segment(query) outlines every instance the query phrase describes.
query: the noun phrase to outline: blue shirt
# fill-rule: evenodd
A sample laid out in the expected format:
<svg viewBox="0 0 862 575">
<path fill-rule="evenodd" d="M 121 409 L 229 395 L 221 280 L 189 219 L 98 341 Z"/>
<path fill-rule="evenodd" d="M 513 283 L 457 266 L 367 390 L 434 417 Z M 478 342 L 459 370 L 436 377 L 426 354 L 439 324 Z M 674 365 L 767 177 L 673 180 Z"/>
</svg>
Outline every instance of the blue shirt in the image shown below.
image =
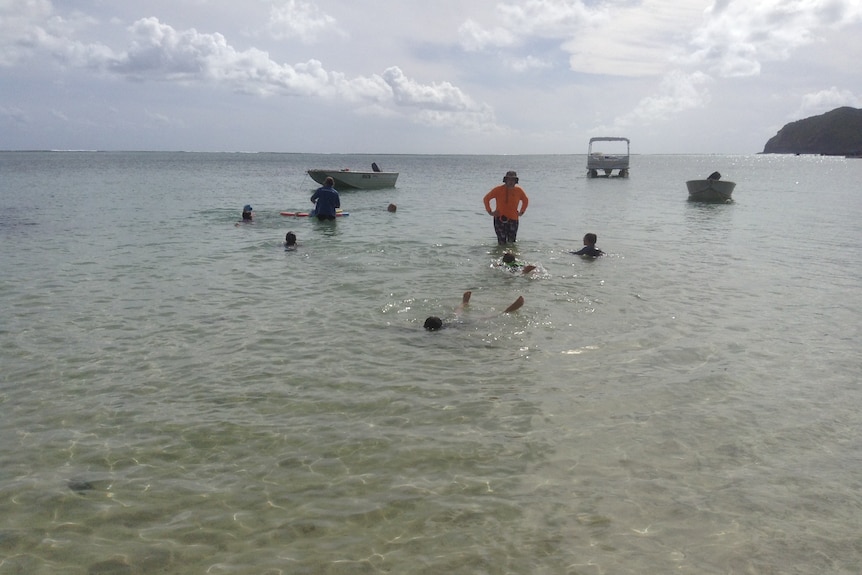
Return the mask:
<svg viewBox="0 0 862 575">
<path fill-rule="evenodd" d="M 333 187 L 321 187 L 315 191 L 311 198 L 312 201 L 316 203 L 315 213 L 319 215 L 335 217 L 337 208 L 340 208 L 340 200 L 338 192 Z"/>
</svg>

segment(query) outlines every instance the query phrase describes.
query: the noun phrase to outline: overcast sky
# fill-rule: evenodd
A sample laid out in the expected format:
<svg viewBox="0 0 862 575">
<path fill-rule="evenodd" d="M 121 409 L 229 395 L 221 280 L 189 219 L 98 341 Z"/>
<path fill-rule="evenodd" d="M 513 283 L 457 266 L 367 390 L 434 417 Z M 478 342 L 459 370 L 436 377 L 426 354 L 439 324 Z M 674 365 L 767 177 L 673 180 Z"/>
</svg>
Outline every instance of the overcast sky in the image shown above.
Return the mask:
<svg viewBox="0 0 862 575">
<path fill-rule="evenodd" d="M 585 154 L 590 136 L 628 136 L 634 153 L 756 153 L 785 123 L 845 106 L 862 107 L 862 0 L 195 0 L 0 0 L 0 149 L 162 150 L 470 154 Z"/>
</svg>

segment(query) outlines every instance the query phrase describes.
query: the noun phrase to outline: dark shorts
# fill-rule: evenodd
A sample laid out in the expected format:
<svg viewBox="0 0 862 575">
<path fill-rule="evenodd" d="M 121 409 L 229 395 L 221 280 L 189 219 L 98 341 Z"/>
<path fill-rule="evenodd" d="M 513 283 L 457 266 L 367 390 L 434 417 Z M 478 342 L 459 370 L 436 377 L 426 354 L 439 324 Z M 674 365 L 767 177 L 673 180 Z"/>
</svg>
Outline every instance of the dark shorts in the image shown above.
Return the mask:
<svg viewBox="0 0 862 575">
<path fill-rule="evenodd" d="M 515 243 L 518 229 L 519 221 L 510 219 L 503 217 L 494 217 L 494 229 L 498 240 L 498 244 Z"/>
</svg>

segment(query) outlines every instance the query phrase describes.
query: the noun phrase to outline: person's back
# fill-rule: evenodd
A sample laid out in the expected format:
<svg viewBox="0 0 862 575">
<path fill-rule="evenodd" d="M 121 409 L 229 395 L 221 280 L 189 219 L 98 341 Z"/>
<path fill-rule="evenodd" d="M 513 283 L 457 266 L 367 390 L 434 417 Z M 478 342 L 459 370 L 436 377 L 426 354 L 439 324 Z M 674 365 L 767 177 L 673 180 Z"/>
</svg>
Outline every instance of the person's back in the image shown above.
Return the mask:
<svg viewBox="0 0 862 575">
<path fill-rule="evenodd" d="M 316 216 L 319 220 L 330 220 L 335 219 L 338 207 L 340 209 L 340 198 L 338 193 L 334 187 L 334 180 L 330 177 L 326 177 L 323 187 L 317 189 L 311 197 L 311 201 L 315 203 L 316 206 L 314 211 Z"/>
</svg>

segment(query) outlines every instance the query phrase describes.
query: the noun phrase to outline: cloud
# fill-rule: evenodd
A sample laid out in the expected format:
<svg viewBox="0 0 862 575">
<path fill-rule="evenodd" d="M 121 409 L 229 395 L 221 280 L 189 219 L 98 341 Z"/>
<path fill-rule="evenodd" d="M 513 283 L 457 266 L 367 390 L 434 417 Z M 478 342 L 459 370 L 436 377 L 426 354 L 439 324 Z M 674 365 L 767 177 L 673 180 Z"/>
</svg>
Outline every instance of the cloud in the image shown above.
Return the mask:
<svg viewBox="0 0 862 575">
<path fill-rule="evenodd" d="M 710 101 L 710 96 L 706 86 L 712 81 L 711 77 L 701 72 L 686 73 L 677 70 L 666 75 L 662 80 L 657 93 L 643 98 L 631 112 L 616 119 L 614 123 L 614 128 L 623 128 L 635 125 L 648 125 L 667 120 L 682 111 L 704 107 Z"/>
<path fill-rule="evenodd" d="M 528 0 L 524 2 L 498 5 L 498 12 L 508 28 L 519 33 L 545 38 L 557 39 L 562 38 L 570 38 L 574 31 L 592 24 L 605 20 L 609 14 L 607 5 L 588 6 L 581 0 Z"/>
<path fill-rule="evenodd" d="M 77 13 L 68 19 L 55 14 L 52 3 L 47 0 L 0 0 L 0 66 L 11 66 L 26 62 L 37 52 L 46 52 L 52 54 L 58 60 L 77 64 L 91 60 L 98 54 L 107 55 L 110 51 L 101 44 L 83 44 L 72 39 L 77 30 L 92 25 L 94 19 Z"/>
<path fill-rule="evenodd" d="M 153 123 L 166 127 L 171 126 L 184 126 L 184 122 L 180 119 L 174 119 L 162 113 L 154 112 L 146 109 L 145 114 L 152 124 Z"/>
<path fill-rule="evenodd" d="M 702 9 L 690 0 L 644 0 L 640 2 L 625 0 L 611 0 L 600 3 L 586 3 L 580 0 L 531 0 L 526 2 L 498 5 L 495 16 L 500 25 L 494 28 L 487 28 L 472 20 L 466 21 L 460 28 L 461 47 L 468 51 L 499 50 L 556 42 L 559 52 L 569 55 L 570 70 L 577 72 L 607 75 L 636 76 L 659 75 L 667 71 L 674 43 L 683 44 L 689 31 L 701 19 Z M 507 59 L 515 61 L 520 57 Z"/>
<path fill-rule="evenodd" d="M 19 125 L 25 125 L 29 123 L 29 119 L 26 113 L 21 109 L 15 106 L 6 106 L 0 105 L 0 118 L 7 120 L 12 123 Z"/>
<path fill-rule="evenodd" d="M 692 51 L 678 61 L 697 66 L 705 66 L 720 77 L 739 77 L 759 75 L 764 62 L 787 60 L 795 50 L 812 43 L 822 41 L 829 30 L 862 22 L 862 4 L 857 0 L 763 0 L 752 2 L 717 0 L 705 13 L 703 25 L 697 28 L 689 43 Z"/>
<path fill-rule="evenodd" d="M 501 26 L 491 30 L 485 28 L 473 20 L 469 19 L 458 28 L 458 34 L 461 47 L 466 51 L 471 52 L 479 52 L 484 50 L 508 47 L 516 45 L 518 41 L 514 33 Z"/>
<path fill-rule="evenodd" d="M 841 90 L 834 86 L 829 89 L 807 94 L 802 97 L 802 101 L 798 109 L 787 117 L 794 120 L 824 113 L 838 107 L 846 106 L 857 107 L 862 107 L 862 95 L 858 95 L 848 90 Z"/>
<path fill-rule="evenodd" d="M 585 26 L 604 20 L 607 14 L 604 7 L 589 8 L 580 0 L 530 0 L 526 2 L 497 5 L 496 18 L 501 24 L 491 27 L 486 27 L 472 19 L 466 20 L 458 29 L 461 48 L 469 52 L 475 52 L 513 48 L 527 44 L 535 39 L 564 41 L 570 39 L 575 32 Z"/>
<path fill-rule="evenodd" d="M 337 26 L 336 19 L 323 11 L 315 4 L 293 0 L 288 0 L 285 4 L 272 6 L 267 27 L 268 32 L 275 38 L 280 40 L 298 38 L 302 43 L 310 44 L 327 40 L 330 34 L 336 34 L 346 36 Z"/>
<path fill-rule="evenodd" d="M 516 72 L 524 72 L 528 70 L 539 69 L 544 69 L 551 68 L 553 64 L 545 60 L 532 56 L 528 56 L 515 59 L 507 60 L 507 65 Z"/>
<path fill-rule="evenodd" d="M 394 102 L 400 107 L 417 108 L 418 112 L 413 118 L 416 122 L 430 126 L 458 127 L 471 131 L 480 131 L 495 130 L 496 122 L 492 109 L 487 105 L 477 103 L 460 89 L 448 82 L 422 84 L 405 76 L 398 67 L 390 67 L 384 73 L 382 77 L 391 90 Z"/>
<path fill-rule="evenodd" d="M 189 84 L 215 84 L 239 93 L 261 96 L 311 97 L 322 100 L 347 102 L 367 110 L 388 108 L 394 113 L 417 123 L 472 126 L 481 122 L 493 122 L 493 113 L 488 105 L 477 103 L 458 87 L 449 82 L 424 83 L 409 77 L 397 66 L 388 67 L 383 73 L 350 78 L 346 74 L 326 70 L 321 62 L 315 59 L 293 65 L 274 62 L 267 52 L 255 48 L 236 50 L 221 33 L 202 33 L 193 28 L 178 30 L 154 17 L 138 20 L 128 27 L 129 41 L 125 50 L 118 51 L 97 43 L 87 44 L 74 40 L 72 29 L 57 25 L 50 31 L 44 27 L 31 25 L 18 36 L 17 42 L 32 51 L 46 53 L 66 66 L 100 71 L 141 82 L 169 82 Z M 309 16 L 316 13 L 310 4 L 290 2 L 280 9 Z M 31 18 L 46 18 L 49 6 L 37 2 Z M 324 18 L 324 24 L 332 21 Z"/>
</svg>

